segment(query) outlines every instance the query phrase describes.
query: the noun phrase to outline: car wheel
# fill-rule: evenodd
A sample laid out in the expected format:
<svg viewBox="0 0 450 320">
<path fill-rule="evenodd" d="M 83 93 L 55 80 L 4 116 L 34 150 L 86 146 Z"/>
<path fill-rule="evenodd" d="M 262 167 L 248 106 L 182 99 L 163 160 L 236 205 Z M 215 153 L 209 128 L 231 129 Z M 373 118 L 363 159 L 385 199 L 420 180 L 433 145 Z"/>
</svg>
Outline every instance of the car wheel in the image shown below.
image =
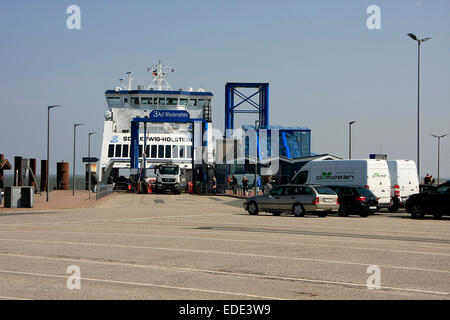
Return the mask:
<svg viewBox="0 0 450 320">
<path fill-rule="evenodd" d="M 297 203 L 293 205 L 292 210 L 293 215 L 295 215 L 297 217 L 303 217 L 305 213 L 305 211 L 302 205 L 298 203 Z"/>
<path fill-rule="evenodd" d="M 275 216 L 280 216 L 281 214 L 281 212 L 277 211 L 272 211 L 274 212 L 270 212 Z"/>
<path fill-rule="evenodd" d="M 257 215 L 259 212 L 258 206 L 257 206 L 256 202 L 253 201 L 248 204 L 248 211 L 250 215 Z"/>
<path fill-rule="evenodd" d="M 415 204 L 411 206 L 410 212 L 411 216 L 416 219 L 419 219 L 424 217 L 424 212 L 423 207 L 419 204 Z"/>
<path fill-rule="evenodd" d="M 370 211 L 369 210 L 365 210 L 360 213 L 360 217 L 368 217 L 370 215 Z"/>
<path fill-rule="evenodd" d="M 347 217 L 348 215 L 348 210 L 347 206 L 343 205 L 340 205 L 338 211 L 338 216 L 343 217 Z"/>
</svg>

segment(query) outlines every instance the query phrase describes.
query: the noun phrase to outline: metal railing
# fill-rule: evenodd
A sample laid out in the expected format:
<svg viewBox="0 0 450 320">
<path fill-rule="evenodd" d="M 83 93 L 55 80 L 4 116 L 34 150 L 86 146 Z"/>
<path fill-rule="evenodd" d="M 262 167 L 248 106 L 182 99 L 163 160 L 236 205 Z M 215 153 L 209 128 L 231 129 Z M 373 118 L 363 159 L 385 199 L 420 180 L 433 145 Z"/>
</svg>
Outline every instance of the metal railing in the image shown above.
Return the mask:
<svg viewBox="0 0 450 320">
<path fill-rule="evenodd" d="M 98 200 L 108 195 L 113 193 L 114 185 L 112 184 L 109 184 L 105 185 L 97 186 L 96 191 L 96 200 Z"/>
</svg>

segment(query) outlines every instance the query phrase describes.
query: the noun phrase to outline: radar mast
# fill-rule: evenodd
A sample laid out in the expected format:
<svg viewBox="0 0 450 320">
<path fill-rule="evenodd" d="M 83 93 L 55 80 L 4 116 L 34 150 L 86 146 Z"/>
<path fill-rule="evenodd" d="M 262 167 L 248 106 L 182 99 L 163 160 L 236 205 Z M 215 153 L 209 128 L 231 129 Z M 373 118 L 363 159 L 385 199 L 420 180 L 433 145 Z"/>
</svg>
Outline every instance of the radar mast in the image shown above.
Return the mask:
<svg viewBox="0 0 450 320">
<path fill-rule="evenodd" d="M 149 72 L 151 71 L 153 76 L 155 77 L 150 84 L 147 89 L 150 90 L 159 90 L 157 91 L 166 90 L 173 90 L 166 78 L 166 74 L 169 72 L 173 72 L 175 68 L 168 66 L 162 65 L 160 60 L 159 62 L 158 60 L 158 64 L 148 67 L 147 71 Z"/>
</svg>

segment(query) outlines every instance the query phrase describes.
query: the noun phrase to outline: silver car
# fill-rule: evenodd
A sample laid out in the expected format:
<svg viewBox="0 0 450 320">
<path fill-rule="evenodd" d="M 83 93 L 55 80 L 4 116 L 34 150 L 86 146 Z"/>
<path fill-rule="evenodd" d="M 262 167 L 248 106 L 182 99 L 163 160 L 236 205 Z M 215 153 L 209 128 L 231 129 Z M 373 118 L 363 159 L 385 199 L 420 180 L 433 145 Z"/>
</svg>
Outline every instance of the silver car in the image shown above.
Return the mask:
<svg viewBox="0 0 450 320">
<path fill-rule="evenodd" d="M 280 185 L 271 190 L 269 194 L 265 195 L 247 198 L 244 204 L 244 209 L 248 211 L 250 215 L 256 215 L 260 212 L 269 212 L 275 215 L 279 215 L 283 212 L 289 212 L 296 216 L 300 217 L 304 216 L 306 212 L 314 212 L 321 217 L 326 216 L 327 212 L 338 211 L 339 207 L 338 197 L 334 191 L 328 187 L 312 185 Z"/>
</svg>

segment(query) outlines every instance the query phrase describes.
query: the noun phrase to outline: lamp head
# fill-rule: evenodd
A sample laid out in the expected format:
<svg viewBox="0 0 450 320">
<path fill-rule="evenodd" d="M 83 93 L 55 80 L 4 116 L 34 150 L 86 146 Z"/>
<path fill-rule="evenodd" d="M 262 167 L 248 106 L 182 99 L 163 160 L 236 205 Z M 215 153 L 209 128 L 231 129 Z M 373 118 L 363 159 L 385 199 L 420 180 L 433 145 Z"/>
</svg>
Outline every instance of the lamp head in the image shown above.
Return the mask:
<svg viewBox="0 0 450 320">
<path fill-rule="evenodd" d="M 411 33 L 408 33 L 407 35 L 412 38 L 412 39 L 417 41 L 418 40 L 415 34 Z"/>
</svg>

